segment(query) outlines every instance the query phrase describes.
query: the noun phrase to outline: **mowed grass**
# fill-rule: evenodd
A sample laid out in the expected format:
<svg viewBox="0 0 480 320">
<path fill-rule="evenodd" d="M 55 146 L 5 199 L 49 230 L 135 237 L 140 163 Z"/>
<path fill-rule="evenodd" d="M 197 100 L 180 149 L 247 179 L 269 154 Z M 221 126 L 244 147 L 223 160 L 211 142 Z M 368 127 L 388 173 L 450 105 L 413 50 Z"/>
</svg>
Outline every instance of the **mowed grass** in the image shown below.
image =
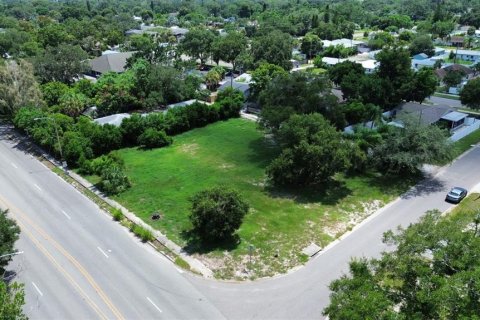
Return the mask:
<svg viewBox="0 0 480 320">
<path fill-rule="evenodd" d="M 265 170 L 270 161 L 281 152 L 271 138 L 265 137 L 254 122 L 242 119 L 234 119 L 224 122 L 220 122 L 176 136 L 173 145 L 165 148 L 146 150 L 134 148 L 120 150 L 119 155 L 125 160 L 126 172 L 132 183 L 130 189 L 113 198 L 179 244 L 188 248 L 212 268 L 219 278 L 240 278 L 269 276 L 283 272 L 306 261 L 306 257 L 300 251 L 312 242 L 323 247 L 384 204 L 396 197 L 410 186 L 413 181 L 401 180 L 395 181 L 382 178 L 375 174 L 352 177 L 338 176 L 334 182 L 317 188 L 284 190 L 269 187 L 266 181 Z M 191 227 L 188 217 L 190 210 L 189 198 L 198 191 L 218 185 L 229 186 L 239 191 L 249 203 L 251 208 L 238 233 L 240 241 L 206 248 L 189 242 L 186 233 Z M 153 212 L 160 212 L 162 219 L 155 221 L 150 219 Z M 249 257 L 249 247 L 253 250 L 251 263 Z"/>
</svg>

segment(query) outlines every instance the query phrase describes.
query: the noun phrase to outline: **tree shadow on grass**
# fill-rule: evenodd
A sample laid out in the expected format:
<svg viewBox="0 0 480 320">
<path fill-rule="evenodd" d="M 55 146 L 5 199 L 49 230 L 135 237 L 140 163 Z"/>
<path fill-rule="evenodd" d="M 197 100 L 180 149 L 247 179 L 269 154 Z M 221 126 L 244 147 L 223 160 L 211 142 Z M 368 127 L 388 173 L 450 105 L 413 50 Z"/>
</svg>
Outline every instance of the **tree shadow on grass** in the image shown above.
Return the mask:
<svg viewBox="0 0 480 320">
<path fill-rule="evenodd" d="M 317 185 L 304 187 L 278 187 L 271 185 L 265 187 L 265 193 L 266 191 L 271 198 L 282 198 L 291 199 L 295 202 L 301 204 L 317 202 L 327 205 L 336 205 L 344 198 L 352 194 L 352 190 L 349 189 L 343 181 L 331 180 L 321 185 Z"/>
<path fill-rule="evenodd" d="M 182 248 L 186 253 L 191 254 L 197 253 L 200 254 L 204 254 L 219 250 L 222 251 L 231 251 L 237 248 L 241 241 L 240 237 L 236 234 L 232 235 L 232 236 L 222 240 L 209 242 L 201 239 L 195 234 L 190 230 L 185 230 L 181 232 L 181 237 L 188 243 Z"/>
<path fill-rule="evenodd" d="M 249 146 L 252 151 L 248 158 L 248 162 L 255 164 L 261 168 L 266 168 L 271 162 L 274 159 L 280 154 L 281 150 L 280 148 L 273 139 L 268 137 L 264 136 L 251 141 L 249 144 Z"/>
</svg>

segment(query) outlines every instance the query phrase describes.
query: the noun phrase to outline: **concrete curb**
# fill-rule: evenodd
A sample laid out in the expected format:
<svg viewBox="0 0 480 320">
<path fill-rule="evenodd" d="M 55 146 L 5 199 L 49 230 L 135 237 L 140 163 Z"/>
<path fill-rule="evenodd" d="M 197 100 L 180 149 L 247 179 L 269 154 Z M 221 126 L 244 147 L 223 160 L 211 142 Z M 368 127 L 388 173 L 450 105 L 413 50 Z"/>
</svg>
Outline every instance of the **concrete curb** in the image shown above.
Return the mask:
<svg viewBox="0 0 480 320">
<path fill-rule="evenodd" d="M 150 231 L 161 244 L 179 256 L 189 264 L 192 269 L 207 278 L 213 278 L 213 272 L 200 261 L 197 259 L 193 258 L 188 254 L 179 246 L 175 243 L 167 238 L 166 235 L 155 229 L 117 202 L 107 197 L 93 185 L 82 177 L 74 172 L 68 171 L 70 177 L 72 178 L 85 188 L 88 189 L 105 202 L 111 206 L 122 211 L 123 215 L 136 224 Z"/>
<path fill-rule="evenodd" d="M 187 262 L 190 266 L 193 272 L 199 273 L 206 278 L 213 278 L 213 272 L 200 261 L 192 257 L 179 246 L 169 239 L 162 233 L 149 225 L 139 218 L 133 213 L 128 210 L 115 201 L 107 197 L 93 185 L 81 176 L 70 170 L 66 170 L 66 174 L 82 186 L 92 192 L 103 201 L 113 207 L 121 210 L 123 215 L 136 224 L 150 231 L 155 237 L 157 241 Z M 31 144 L 37 154 L 57 168 L 63 169 L 62 164 L 50 155 L 44 150 L 31 141 L 29 137 L 19 132 L 13 127 L 13 126 L 8 129 L 11 129 L 13 134 L 20 139 L 27 139 Z M 164 254 L 168 259 L 174 263 L 171 258 Z"/>
</svg>

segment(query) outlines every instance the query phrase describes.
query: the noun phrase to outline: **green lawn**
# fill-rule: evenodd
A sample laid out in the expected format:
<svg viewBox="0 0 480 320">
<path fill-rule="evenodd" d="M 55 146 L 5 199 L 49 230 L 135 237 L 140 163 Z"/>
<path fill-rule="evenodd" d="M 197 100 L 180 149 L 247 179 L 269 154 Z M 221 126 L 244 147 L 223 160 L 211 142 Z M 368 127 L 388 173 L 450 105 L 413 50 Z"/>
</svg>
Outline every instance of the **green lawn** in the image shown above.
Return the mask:
<svg viewBox="0 0 480 320">
<path fill-rule="evenodd" d="M 457 157 L 464 153 L 466 151 L 471 148 L 471 146 L 480 142 L 480 130 L 477 130 L 463 138 L 455 142 L 454 143 L 454 153 L 455 157 Z"/>
<path fill-rule="evenodd" d="M 246 267 L 253 270 L 248 277 L 268 276 L 283 272 L 306 261 L 306 257 L 301 254 L 301 249 L 313 242 L 323 247 L 371 213 L 406 190 L 412 181 L 395 181 L 383 179 L 374 174 L 354 177 L 338 176 L 335 182 L 318 189 L 302 190 L 281 190 L 268 187 L 265 180 L 265 168 L 280 151 L 270 138 L 266 138 L 253 122 L 241 119 L 234 119 L 226 122 L 220 122 L 176 136 L 172 147 L 150 150 L 134 148 L 120 150 L 119 155 L 124 159 L 127 173 L 132 183 L 131 189 L 113 198 L 153 226 L 164 232 L 169 238 L 191 250 L 211 267 L 219 278 L 244 278 L 248 276 L 241 271 Z M 189 243 L 185 231 L 189 229 L 189 198 L 199 190 L 217 185 L 230 186 L 239 190 L 250 204 L 251 209 L 239 231 L 240 243 L 233 243 L 211 248 L 202 248 L 194 243 Z M 159 221 L 150 221 L 152 212 L 160 212 L 163 218 Z M 250 244 L 254 246 L 252 266 L 248 258 L 248 248 Z"/>
</svg>

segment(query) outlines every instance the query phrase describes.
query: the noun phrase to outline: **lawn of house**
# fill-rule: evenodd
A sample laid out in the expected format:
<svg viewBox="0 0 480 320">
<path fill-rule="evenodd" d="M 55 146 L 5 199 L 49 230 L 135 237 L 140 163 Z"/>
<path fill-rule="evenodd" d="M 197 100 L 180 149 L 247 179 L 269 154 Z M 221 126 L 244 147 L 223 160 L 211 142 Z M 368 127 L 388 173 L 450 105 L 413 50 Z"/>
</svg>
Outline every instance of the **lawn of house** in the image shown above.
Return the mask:
<svg viewBox="0 0 480 320">
<path fill-rule="evenodd" d="M 224 122 L 220 122 L 176 136 L 172 146 L 160 149 L 146 150 L 135 148 L 119 150 L 119 155 L 125 160 L 126 172 L 133 184 L 130 189 L 113 198 L 181 245 L 187 246 L 195 255 L 213 269 L 217 277 L 233 279 L 269 276 L 284 272 L 308 260 L 300 251 L 306 246 L 313 242 L 323 247 L 356 224 L 366 216 L 396 197 L 411 185 L 411 181 L 395 181 L 383 179 L 374 174 L 352 177 L 338 176 L 334 182 L 316 189 L 302 190 L 281 190 L 269 187 L 265 180 L 265 168 L 280 151 L 272 139 L 264 136 L 255 123 L 244 119 L 234 119 Z M 189 229 L 189 198 L 198 191 L 218 185 L 229 186 L 238 189 L 252 207 L 239 231 L 240 243 L 230 243 L 210 248 L 201 248 L 195 243 L 189 243 L 185 231 Z M 160 212 L 162 219 L 154 222 L 149 218 L 153 212 Z M 250 244 L 254 246 L 251 266 L 248 254 Z M 247 267 L 251 270 L 249 274 L 244 272 Z"/>
</svg>

